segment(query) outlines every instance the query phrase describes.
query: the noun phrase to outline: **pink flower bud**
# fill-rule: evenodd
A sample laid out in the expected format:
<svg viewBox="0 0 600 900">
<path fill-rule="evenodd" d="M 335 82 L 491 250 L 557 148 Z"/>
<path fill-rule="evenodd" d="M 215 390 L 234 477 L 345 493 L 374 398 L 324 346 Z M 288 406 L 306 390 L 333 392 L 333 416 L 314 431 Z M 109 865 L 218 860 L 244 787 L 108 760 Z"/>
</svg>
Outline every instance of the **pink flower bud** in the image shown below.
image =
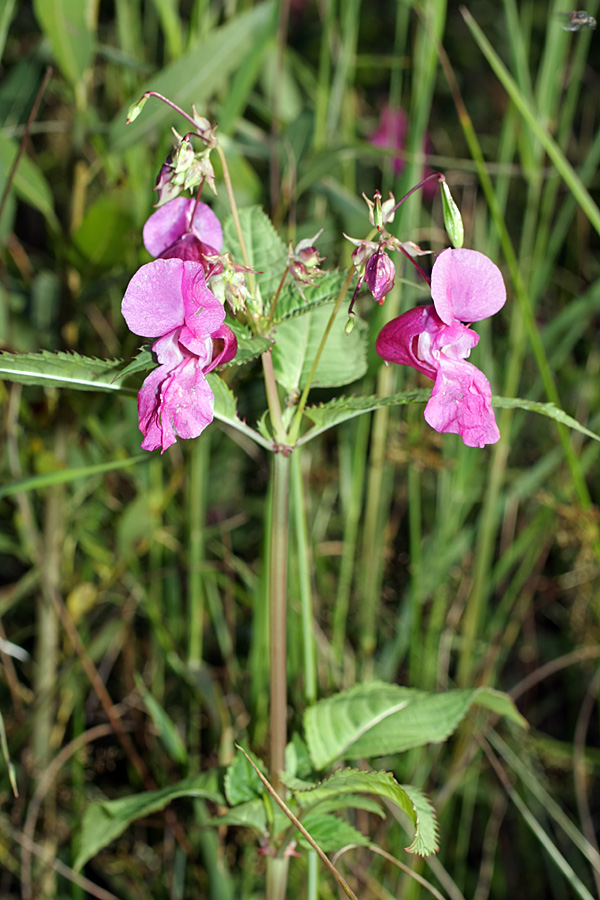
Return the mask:
<svg viewBox="0 0 600 900">
<path fill-rule="evenodd" d="M 365 280 L 370 291 L 374 299 L 380 304 L 382 304 L 386 295 L 391 291 L 394 285 L 395 275 L 395 268 L 393 263 L 389 257 L 383 252 L 376 253 L 367 261 L 365 269 Z"/>
</svg>

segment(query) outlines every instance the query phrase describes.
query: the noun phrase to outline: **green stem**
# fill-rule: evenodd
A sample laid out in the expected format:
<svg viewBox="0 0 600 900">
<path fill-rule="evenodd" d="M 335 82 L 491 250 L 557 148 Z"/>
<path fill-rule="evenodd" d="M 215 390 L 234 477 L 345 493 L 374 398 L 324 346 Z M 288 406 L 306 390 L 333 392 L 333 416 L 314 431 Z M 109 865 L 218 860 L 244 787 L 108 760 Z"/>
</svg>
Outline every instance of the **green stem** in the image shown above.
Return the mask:
<svg viewBox="0 0 600 900">
<path fill-rule="evenodd" d="M 310 571 L 311 571 L 309 543 L 307 530 L 301 460 L 302 452 L 298 449 L 292 454 L 291 467 L 291 480 L 292 506 L 297 548 L 298 576 L 302 621 L 302 636 L 304 667 L 304 691 L 306 702 L 310 705 L 317 700 L 317 684 L 315 658 L 311 582 Z"/>
<path fill-rule="evenodd" d="M 351 267 L 338 296 L 333 310 L 324 332 L 306 383 L 297 408 L 289 433 L 289 442 L 292 446 L 298 438 L 299 434 L 302 415 L 307 402 L 309 392 L 322 354 L 328 337 L 340 308 L 349 288 L 355 273 L 354 267 Z"/>
<path fill-rule="evenodd" d="M 276 452 L 273 458 L 273 475 L 271 525 L 269 552 L 269 609 L 270 677 L 270 764 L 273 787 L 278 794 L 284 791 L 280 776 L 285 767 L 285 750 L 287 738 L 287 693 L 286 689 L 287 675 L 286 657 L 287 565 L 289 522 L 290 457 Z"/>
</svg>

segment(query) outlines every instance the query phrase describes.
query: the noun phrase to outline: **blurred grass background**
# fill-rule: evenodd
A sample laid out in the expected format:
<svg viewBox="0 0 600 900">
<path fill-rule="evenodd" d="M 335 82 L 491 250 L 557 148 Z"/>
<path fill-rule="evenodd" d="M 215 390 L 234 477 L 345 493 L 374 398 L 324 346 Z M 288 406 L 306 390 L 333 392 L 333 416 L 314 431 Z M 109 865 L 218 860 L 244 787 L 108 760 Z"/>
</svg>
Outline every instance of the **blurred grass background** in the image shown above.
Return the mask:
<svg viewBox="0 0 600 900">
<path fill-rule="evenodd" d="M 331 265 L 350 261 L 342 232 L 359 237 L 368 231 L 361 191 L 402 194 L 420 179 L 424 163 L 445 173 L 465 220 L 467 246 L 489 254 L 503 269 L 510 297 L 502 313 L 481 326 L 482 339 L 473 356 L 499 394 L 554 401 L 594 431 L 600 431 L 598 232 L 540 142 L 532 120 L 550 136 L 597 200 L 599 155 L 600 36 L 587 28 L 571 35 L 560 28 L 561 3 L 472 0 L 468 10 L 512 75 L 522 108 L 511 101 L 456 6 L 433 0 L 424 3 L 299 0 L 271 5 L 250 0 L 123 0 L 81 3 L 1 0 L 0 187 L 7 177 L 48 64 L 54 68 L 0 218 L 0 348 L 15 351 L 65 349 L 100 357 L 130 357 L 139 346 L 119 315 L 123 288 L 146 259 L 140 232 L 154 201 L 151 187 L 170 146 L 174 113 L 152 102 L 127 130 L 126 108 L 148 87 L 219 122 L 239 205 L 263 204 L 287 241 L 325 231 L 318 245 Z M 260 754 L 267 734 L 263 519 L 269 469 L 263 452 L 234 443 L 216 424 L 197 440 L 129 465 L 141 451 L 134 397 L 55 392 L 0 382 L 2 484 L 10 487 L 33 475 L 115 461 L 115 470 L 0 499 L 0 711 L 20 796 L 13 797 L 6 763 L 0 770 L 0 897 L 259 898 L 264 864 L 241 829 L 209 830 L 203 804 L 180 800 L 171 814 L 139 822 L 86 866 L 87 886 L 71 874 L 85 802 L 164 784 L 232 759 L 234 740 L 245 739 Z M 305 498 L 319 697 L 372 676 L 429 690 L 486 683 L 512 693 L 532 727 L 525 737 L 485 724 L 485 739 L 466 727 L 449 743 L 380 762 L 401 780 L 424 786 L 439 811 L 441 850 L 435 860 L 409 862 L 449 898 L 567 898 L 599 895 L 599 722 L 598 446 L 525 411 L 498 410 L 502 442 L 481 452 L 427 429 L 420 408 L 405 407 L 358 418 L 302 449 L 295 474 Z M 346 853 L 339 863 L 362 897 L 425 897 L 404 873 L 363 849 Z M 297 543 L 293 545 L 288 669 L 291 731 L 299 726 L 305 693 L 301 636 L 302 521 L 296 521 Z M 392 232 L 438 251 L 446 245 L 439 201 L 414 195 L 398 213 Z M 361 302 L 373 339 L 382 323 L 426 296 L 409 270 L 382 309 Z M 386 106 L 403 108 L 409 120 L 404 150 L 386 153 L 368 143 Z M 368 374 L 352 391 L 388 393 L 416 383 L 413 371 L 380 367 L 373 351 Z M 361 813 L 354 822 L 400 859 L 407 840 L 400 824 Z M 263 387 L 249 368 L 234 386 L 250 423 L 264 410 Z M 294 860 L 289 896 L 305 896 L 306 861 Z M 337 896 L 323 877 L 319 897 Z M 222 191 L 213 208 L 228 214 Z"/>
</svg>

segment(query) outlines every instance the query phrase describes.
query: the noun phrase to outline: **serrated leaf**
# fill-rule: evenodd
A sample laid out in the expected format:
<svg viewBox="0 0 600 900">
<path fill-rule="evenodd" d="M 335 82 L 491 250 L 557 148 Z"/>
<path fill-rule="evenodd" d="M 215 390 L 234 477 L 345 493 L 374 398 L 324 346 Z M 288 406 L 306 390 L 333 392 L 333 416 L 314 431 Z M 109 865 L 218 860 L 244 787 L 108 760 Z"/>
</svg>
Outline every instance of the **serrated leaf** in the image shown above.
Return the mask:
<svg viewBox="0 0 600 900">
<path fill-rule="evenodd" d="M 235 320 L 227 319 L 226 323 L 235 335 L 237 342 L 237 352 L 235 358 L 225 365 L 223 368 L 242 365 L 260 356 L 272 346 L 272 342 L 267 338 L 253 335 L 248 328 Z"/>
<path fill-rule="evenodd" d="M 221 27 L 211 30 L 205 40 L 192 46 L 188 52 L 149 79 L 137 97 L 132 97 L 115 118 L 110 129 L 110 142 L 112 151 L 119 153 L 130 146 L 144 140 L 153 131 L 166 131 L 173 122 L 179 130 L 186 127 L 184 122 L 176 116 L 172 109 L 155 99 L 151 100 L 133 124 L 126 125 L 127 110 L 132 101 L 137 102 L 140 96 L 148 90 L 159 92 L 189 112 L 193 103 L 200 113 L 210 98 L 226 85 L 244 57 L 271 34 L 276 24 L 273 14 L 273 4 L 267 1 L 233 17 Z"/>
<path fill-rule="evenodd" d="M 414 838 L 407 850 L 411 852 L 417 852 L 421 855 L 430 855 L 438 850 L 434 813 L 432 807 L 424 802 L 423 794 L 419 796 L 419 808 L 406 788 L 398 783 L 392 774 L 384 771 L 372 771 L 353 769 L 341 769 L 313 788 L 305 792 L 296 792 L 297 801 L 304 807 L 315 807 L 325 801 L 339 798 L 340 795 L 367 794 L 379 796 L 391 801 L 407 815 L 413 828 Z M 424 817 L 421 823 L 420 812 Z"/>
<path fill-rule="evenodd" d="M 326 271 L 317 281 L 316 285 L 306 285 L 302 286 L 303 298 L 295 283 L 289 276 L 275 308 L 274 321 L 278 322 L 304 313 L 313 307 L 320 306 L 337 298 L 346 278 L 345 273 L 337 271 Z"/>
<path fill-rule="evenodd" d="M 291 319 L 279 323 L 274 329 L 275 346 L 273 350 L 273 365 L 277 381 L 290 392 L 303 388 L 307 382 L 310 371 L 335 304 L 330 302 Z M 367 327 L 364 322 L 357 321 L 357 326 L 349 336 L 345 335 L 343 317 L 338 316 L 330 332 L 312 383 L 313 387 L 338 387 L 355 381 L 363 376 L 367 369 L 366 340 Z"/>
<path fill-rule="evenodd" d="M 439 838 L 438 825 L 435 810 L 428 798 L 422 791 L 411 785 L 403 785 L 403 788 L 412 801 L 417 813 L 419 827 L 412 844 L 406 849 L 410 852 L 423 856 L 436 852 L 439 848 Z"/>
<path fill-rule="evenodd" d="M 224 825 L 229 826 L 236 826 L 249 827 L 254 829 L 260 834 L 264 834 L 267 826 L 265 806 L 263 800 L 256 798 L 247 802 L 239 804 L 222 815 L 210 819 L 207 824 L 218 826 Z"/>
<path fill-rule="evenodd" d="M 52 227 L 58 227 L 58 221 L 54 210 L 52 193 L 47 181 L 38 167 L 28 156 L 24 155 L 20 160 L 12 181 L 11 188 L 19 198 L 41 212 Z M 18 143 L 0 134 L 0 195 L 4 190 L 5 186 L 18 151 Z"/>
<path fill-rule="evenodd" d="M 401 392 L 383 398 L 373 395 L 366 397 L 339 397 L 325 404 L 305 408 L 305 415 L 317 426 L 305 435 L 301 442 L 306 442 L 329 428 L 362 414 L 372 412 L 381 407 L 406 405 L 414 403 L 426 403 L 431 395 L 431 389 L 423 388 Z M 518 398 L 509 398 L 493 395 L 491 405 L 497 408 L 520 409 L 545 416 L 563 424 L 595 440 L 600 441 L 600 437 L 563 411 L 550 403 L 544 403 Z"/>
<path fill-rule="evenodd" d="M 551 403 L 545 403 L 519 398 L 509 398 L 497 396 L 492 396 L 492 406 L 499 408 L 512 409 L 516 408 L 537 413 L 552 419 L 597 441 L 600 441 L 600 437 L 596 434 L 582 425 L 575 419 Z"/>
<path fill-rule="evenodd" d="M 81 0 L 34 0 L 34 10 L 42 31 L 50 43 L 54 57 L 63 75 L 74 89 L 79 83 L 85 70 L 91 62 L 93 51 L 93 37 L 86 18 L 86 3 Z"/>
<path fill-rule="evenodd" d="M 264 788 L 258 775 L 246 757 L 243 753 L 237 753 L 226 772 L 224 784 L 225 792 L 228 802 L 232 807 L 261 797 L 264 792 Z M 262 771 L 263 767 L 261 761 L 247 749 L 246 751 L 257 767 Z"/>
<path fill-rule="evenodd" d="M 313 839 L 325 853 L 335 851 L 349 845 L 365 846 L 369 844 L 369 839 L 347 822 L 335 816 L 321 813 L 310 813 L 301 822 Z M 296 839 L 299 844 L 306 849 L 311 849 L 310 845 L 304 838 L 300 832 L 296 832 Z"/>
<path fill-rule="evenodd" d="M 136 374 L 141 371 L 147 371 L 157 367 L 157 362 L 156 358 L 149 346 L 143 348 L 126 367 L 120 370 L 114 377 L 115 382 L 121 382 L 131 375 Z"/>
<path fill-rule="evenodd" d="M 312 770 L 312 764 L 308 750 L 305 742 L 297 732 L 293 734 L 291 741 L 287 744 L 285 752 L 285 769 L 287 773 L 294 777 L 303 778 L 309 775 Z"/>
<path fill-rule="evenodd" d="M 218 789 L 218 777 L 216 772 L 208 772 L 200 775 L 190 777 L 163 789 L 108 801 L 90 804 L 84 813 L 81 829 L 81 847 L 75 862 L 75 869 L 80 870 L 90 859 L 111 842 L 120 836 L 131 823 L 141 817 L 145 817 L 161 810 L 173 800 L 182 797 L 190 797 L 201 798 L 222 804 L 226 801 Z"/>
<path fill-rule="evenodd" d="M 338 759 L 388 755 L 433 742 L 445 741 L 462 720 L 473 704 L 480 705 L 504 715 L 522 727 L 527 724 L 507 695 L 485 688 L 458 690 L 437 694 L 380 682 L 369 682 L 321 701 L 306 710 L 304 718 L 306 740 L 316 769 L 323 769 Z"/>
<path fill-rule="evenodd" d="M 405 405 L 413 403 L 426 402 L 431 395 L 431 390 L 427 388 L 405 391 L 384 398 L 374 395 L 363 397 L 339 397 L 325 404 L 306 407 L 304 413 L 317 427 L 306 434 L 302 440 L 303 442 L 342 422 L 363 414 L 372 412 L 384 406 Z"/>
<path fill-rule="evenodd" d="M 273 299 L 287 265 L 287 248 L 275 230 L 270 220 L 261 207 L 255 206 L 239 210 L 239 219 L 250 266 L 256 270 L 255 278 L 260 288 L 262 299 L 268 305 Z M 223 227 L 224 249 L 231 253 L 234 260 L 239 263 L 244 262 L 239 242 L 232 217 L 228 217 Z M 270 306 L 263 311 L 268 315 Z"/>
<path fill-rule="evenodd" d="M 0 379 L 45 387 L 68 388 L 79 390 L 93 390 L 112 391 L 125 390 L 114 379 L 123 365 L 123 360 L 107 360 L 85 357 L 73 352 L 56 352 L 42 351 L 38 353 L 14 354 L 0 351 Z"/>
</svg>

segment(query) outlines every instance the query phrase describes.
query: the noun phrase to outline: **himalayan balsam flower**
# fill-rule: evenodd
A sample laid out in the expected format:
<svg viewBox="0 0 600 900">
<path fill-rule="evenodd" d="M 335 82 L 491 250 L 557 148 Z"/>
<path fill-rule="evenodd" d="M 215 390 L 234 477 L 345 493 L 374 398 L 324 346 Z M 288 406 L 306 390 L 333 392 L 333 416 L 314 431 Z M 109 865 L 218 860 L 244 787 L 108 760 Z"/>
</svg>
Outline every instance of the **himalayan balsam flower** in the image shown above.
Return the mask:
<svg viewBox="0 0 600 900">
<path fill-rule="evenodd" d="M 429 425 L 439 432 L 460 434 L 466 446 L 480 447 L 497 442 L 500 436 L 491 405 L 491 389 L 486 377 L 466 359 L 479 340 L 479 336 L 463 323 L 479 321 L 497 312 L 506 302 L 506 290 L 500 270 L 484 254 L 466 249 L 447 249 L 439 255 L 432 269 L 431 285 L 432 305 L 412 309 L 387 324 L 378 335 L 376 346 L 377 352 L 384 360 L 413 367 L 435 382 L 431 397 L 425 408 L 425 418 Z"/>
<path fill-rule="evenodd" d="M 205 376 L 217 366 L 234 358 L 237 348 L 235 336 L 224 323 L 225 313 L 223 306 L 207 287 L 203 267 L 197 262 L 172 258 L 156 260 L 141 267 L 128 284 L 122 304 L 122 313 L 131 331 L 143 337 L 157 337 L 152 347 L 158 358 L 159 365 L 145 380 L 138 396 L 139 427 L 144 436 L 141 448 L 150 451 L 161 446 L 163 452 L 179 438 L 196 438 L 213 419 L 214 397 Z"/>
<path fill-rule="evenodd" d="M 143 231 L 144 244 L 148 252 L 155 258 L 176 258 L 204 263 L 207 255 L 213 255 L 221 251 L 223 240 L 222 227 L 216 215 L 209 206 L 196 200 L 179 197 L 166 203 L 150 216 L 146 222 Z"/>
</svg>

